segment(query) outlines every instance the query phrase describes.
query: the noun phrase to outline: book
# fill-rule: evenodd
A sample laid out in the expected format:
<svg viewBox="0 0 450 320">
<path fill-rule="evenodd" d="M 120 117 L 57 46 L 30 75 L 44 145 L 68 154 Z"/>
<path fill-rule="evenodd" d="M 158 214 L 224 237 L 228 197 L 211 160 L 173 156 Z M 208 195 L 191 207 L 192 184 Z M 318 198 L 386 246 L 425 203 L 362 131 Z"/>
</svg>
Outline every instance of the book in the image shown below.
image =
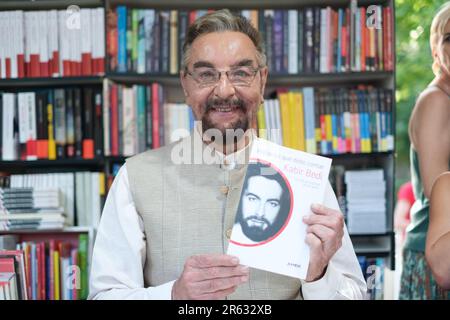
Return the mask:
<svg viewBox="0 0 450 320">
<path fill-rule="evenodd" d="M 310 213 L 311 203 L 323 203 L 331 163 L 331 159 L 287 148 L 262 139 L 255 139 L 250 154 L 250 159 L 244 182 L 227 253 L 239 257 L 240 263 L 251 267 L 302 279 L 306 278 L 309 261 L 309 248 L 305 242 L 306 232 L 306 226 L 301 219 Z"/>
</svg>

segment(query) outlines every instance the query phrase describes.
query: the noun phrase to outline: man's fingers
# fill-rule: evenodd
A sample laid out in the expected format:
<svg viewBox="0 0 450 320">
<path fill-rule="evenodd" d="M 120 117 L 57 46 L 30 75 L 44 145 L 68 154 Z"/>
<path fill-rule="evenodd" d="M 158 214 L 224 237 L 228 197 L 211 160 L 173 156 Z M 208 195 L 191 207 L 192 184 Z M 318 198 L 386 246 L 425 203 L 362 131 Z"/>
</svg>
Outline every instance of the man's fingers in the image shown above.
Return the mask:
<svg viewBox="0 0 450 320">
<path fill-rule="evenodd" d="M 224 267 L 234 267 L 239 265 L 239 259 L 233 256 L 221 254 L 208 254 L 204 255 L 199 255 L 191 256 L 186 262 L 186 266 L 196 268 L 206 268 L 223 266 Z"/>
<path fill-rule="evenodd" d="M 222 299 L 231 294 L 236 290 L 237 286 L 236 286 L 223 290 L 211 293 L 209 293 L 202 295 L 197 298 L 200 300 L 217 300 Z"/>
<path fill-rule="evenodd" d="M 316 224 L 316 225 L 309 226 L 306 231 L 308 232 L 306 233 L 312 233 L 322 241 L 320 242 L 324 242 L 332 238 L 336 233 L 335 231 L 325 226 Z"/>
<path fill-rule="evenodd" d="M 199 281 L 214 279 L 219 278 L 227 278 L 237 276 L 249 276 L 249 267 L 240 265 L 236 267 L 214 267 L 198 269 L 194 269 L 193 273 L 197 274 L 195 278 Z"/>
<path fill-rule="evenodd" d="M 221 278 L 217 278 L 215 279 L 202 281 L 194 284 L 195 288 L 198 292 L 205 293 L 212 293 L 225 290 L 239 285 L 247 281 L 248 281 L 248 276 L 235 276 L 237 277 Z"/>
<path fill-rule="evenodd" d="M 312 225 L 316 224 L 325 226 L 335 230 L 343 229 L 344 224 L 343 217 L 342 215 L 337 215 L 331 216 L 315 214 L 310 214 L 312 215 L 304 216 L 303 221 L 308 225 Z"/>
<path fill-rule="evenodd" d="M 305 241 L 310 247 L 311 249 L 316 248 L 320 248 L 320 247 L 322 244 L 321 240 L 315 235 L 312 233 L 308 233 L 306 236 Z"/>
<path fill-rule="evenodd" d="M 338 214 L 341 215 L 340 211 L 329 208 L 320 204 L 315 203 L 311 205 L 311 208 L 312 212 L 318 215 L 323 215 L 327 216 L 334 215 Z"/>
</svg>

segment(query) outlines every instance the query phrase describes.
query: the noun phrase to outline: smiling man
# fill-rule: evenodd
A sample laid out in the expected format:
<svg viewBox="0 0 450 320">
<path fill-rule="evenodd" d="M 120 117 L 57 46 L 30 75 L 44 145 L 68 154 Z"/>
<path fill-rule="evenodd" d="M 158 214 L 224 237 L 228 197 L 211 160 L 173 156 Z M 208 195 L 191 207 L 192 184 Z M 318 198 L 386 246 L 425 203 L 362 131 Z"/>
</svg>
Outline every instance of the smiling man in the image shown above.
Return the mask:
<svg viewBox="0 0 450 320">
<path fill-rule="evenodd" d="M 253 130 L 258 106 L 262 103 L 268 72 L 259 34 L 246 19 L 232 14 L 227 10 L 221 10 L 202 17 L 190 26 L 183 49 L 183 60 L 180 78 L 187 102 L 192 109 L 198 124 L 190 136 L 175 143 L 156 150 L 150 150 L 129 159 L 119 172 L 107 197 L 96 239 L 92 262 L 89 298 L 94 299 L 346 299 L 358 299 L 364 297 L 366 286 L 333 191 L 329 185 L 323 206 L 313 207 L 311 215 L 304 220 L 308 227 L 306 241 L 310 247 L 310 262 L 306 281 L 241 266 L 237 258 L 225 254 L 235 219 L 248 162 L 249 152 L 254 137 Z M 275 192 L 278 187 L 267 184 L 268 188 Z"/>
</svg>

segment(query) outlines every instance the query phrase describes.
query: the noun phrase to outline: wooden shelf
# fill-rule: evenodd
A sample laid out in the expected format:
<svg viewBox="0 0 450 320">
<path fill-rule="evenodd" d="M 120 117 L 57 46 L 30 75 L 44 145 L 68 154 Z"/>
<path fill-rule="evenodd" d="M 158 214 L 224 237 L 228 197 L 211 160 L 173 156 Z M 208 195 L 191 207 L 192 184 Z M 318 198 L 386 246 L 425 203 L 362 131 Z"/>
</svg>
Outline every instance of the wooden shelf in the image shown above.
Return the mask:
<svg viewBox="0 0 450 320">
<path fill-rule="evenodd" d="M 124 162 L 127 157 L 121 156 L 115 157 L 106 157 L 91 159 L 68 159 L 46 160 L 27 160 L 23 161 L 19 160 L 13 161 L 0 161 L 0 171 L 10 168 L 32 168 L 65 167 L 102 167 L 107 162 Z M 394 152 L 377 152 L 373 153 L 357 153 L 355 154 L 351 153 L 327 155 L 322 155 L 322 156 L 334 159 L 342 159 L 342 160 L 358 158 L 373 158 L 375 157 L 380 158 L 392 156 Z"/>
<path fill-rule="evenodd" d="M 394 75 L 393 72 L 379 71 L 381 72 L 359 72 L 337 73 L 331 73 L 323 74 L 315 73 L 292 75 L 269 74 L 267 86 L 303 86 L 318 85 L 318 86 L 334 84 L 339 85 L 357 84 L 361 83 L 374 84 L 378 84 L 392 79 Z M 180 86 L 179 75 L 161 74 L 149 74 L 127 73 L 110 72 L 106 74 L 106 78 L 116 82 L 127 84 L 157 82 L 167 86 Z"/>
<path fill-rule="evenodd" d="M 348 6 L 351 2 L 348 0 L 301 0 L 280 0 L 276 1 L 270 0 L 245 0 L 245 3 L 241 0 L 211 0 L 207 1 L 201 0 L 174 0 L 170 1 L 164 0 L 109 0 L 108 3 L 111 7 L 118 5 L 127 5 L 131 7 L 142 7 L 184 9 L 204 9 L 208 8 L 215 9 L 227 8 L 266 9 L 274 8 L 277 9 L 291 9 L 309 6 L 328 6 L 339 7 Z M 387 0 L 377 0 L 373 1 L 367 0 L 359 0 L 357 5 L 382 4 L 387 3 Z"/>
<path fill-rule="evenodd" d="M 103 158 L 87 159 L 68 159 L 46 160 L 35 160 L 19 161 L 21 160 L 13 161 L 0 161 L 0 171 L 10 168 L 37 168 L 60 167 L 71 167 L 72 169 L 75 167 L 102 167 L 107 162 L 124 162 L 127 157 L 101 157 Z"/>
<path fill-rule="evenodd" d="M 11 234 L 38 234 L 49 233 L 53 234 L 55 233 L 59 234 L 72 233 L 89 233 L 93 231 L 93 227 L 72 226 L 74 227 L 67 227 L 63 229 L 58 229 L 38 230 L 28 229 L 16 230 L 0 231 L 0 235 Z"/>
<path fill-rule="evenodd" d="M 37 87 L 53 87 L 73 85 L 101 85 L 103 81 L 103 77 L 99 76 L 86 76 L 84 77 L 60 77 L 38 78 L 40 77 L 32 78 L 3 79 L 0 80 L 0 88 L 12 88 L 17 89 L 20 85 L 20 88 Z"/>
<path fill-rule="evenodd" d="M 76 5 L 83 8 L 102 7 L 104 4 L 104 0 L 2 0 L 0 3 L 0 10 L 37 10 L 66 9 L 72 5 Z"/>
</svg>

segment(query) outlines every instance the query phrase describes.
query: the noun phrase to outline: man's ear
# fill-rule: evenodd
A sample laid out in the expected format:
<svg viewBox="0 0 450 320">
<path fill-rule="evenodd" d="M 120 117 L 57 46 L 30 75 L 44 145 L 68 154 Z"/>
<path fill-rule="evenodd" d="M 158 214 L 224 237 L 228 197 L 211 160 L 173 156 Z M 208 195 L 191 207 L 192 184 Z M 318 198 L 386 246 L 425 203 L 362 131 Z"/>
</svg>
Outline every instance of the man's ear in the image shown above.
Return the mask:
<svg viewBox="0 0 450 320">
<path fill-rule="evenodd" d="M 180 80 L 183 90 L 185 96 L 187 99 L 189 95 L 188 93 L 186 79 L 186 75 L 185 71 L 180 71 Z"/>
<path fill-rule="evenodd" d="M 261 99 L 263 102 L 264 98 L 264 94 L 267 81 L 268 75 L 268 70 L 267 66 L 260 70 L 261 78 L 261 84 L 260 89 Z"/>
</svg>

